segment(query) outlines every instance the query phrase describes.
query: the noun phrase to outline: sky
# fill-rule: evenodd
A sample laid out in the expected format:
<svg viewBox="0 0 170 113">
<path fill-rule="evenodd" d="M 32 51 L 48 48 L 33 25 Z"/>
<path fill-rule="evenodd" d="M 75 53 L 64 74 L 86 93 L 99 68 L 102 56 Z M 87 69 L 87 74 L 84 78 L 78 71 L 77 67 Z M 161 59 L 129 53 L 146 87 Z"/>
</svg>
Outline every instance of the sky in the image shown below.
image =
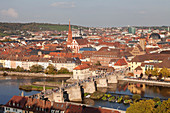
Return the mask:
<svg viewBox="0 0 170 113">
<path fill-rule="evenodd" d="M 166 26 L 170 26 L 170 0 L 0 0 L 0 22 L 20 22 L 25 23 L 34 22 L 45 23 L 64 24 L 68 24 L 70 18 L 71 24 L 80 25 L 90 27 L 108 27 L 129 26 L 127 25 L 134 26 L 160 26 L 164 25 Z"/>
</svg>

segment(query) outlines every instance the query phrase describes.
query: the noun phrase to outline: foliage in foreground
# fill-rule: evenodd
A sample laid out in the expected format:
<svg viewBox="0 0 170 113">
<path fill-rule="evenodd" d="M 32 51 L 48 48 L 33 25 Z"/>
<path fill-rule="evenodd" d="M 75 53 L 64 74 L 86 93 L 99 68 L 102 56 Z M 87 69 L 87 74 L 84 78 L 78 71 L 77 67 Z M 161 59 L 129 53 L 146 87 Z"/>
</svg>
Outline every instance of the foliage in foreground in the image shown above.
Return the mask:
<svg viewBox="0 0 170 113">
<path fill-rule="evenodd" d="M 131 103 L 129 109 L 128 107 L 126 112 L 129 113 L 170 113 L 170 97 L 168 100 L 164 101 L 159 105 L 157 104 L 158 103 L 152 100 L 142 100 L 138 102 L 134 102 L 132 105 Z"/>
</svg>

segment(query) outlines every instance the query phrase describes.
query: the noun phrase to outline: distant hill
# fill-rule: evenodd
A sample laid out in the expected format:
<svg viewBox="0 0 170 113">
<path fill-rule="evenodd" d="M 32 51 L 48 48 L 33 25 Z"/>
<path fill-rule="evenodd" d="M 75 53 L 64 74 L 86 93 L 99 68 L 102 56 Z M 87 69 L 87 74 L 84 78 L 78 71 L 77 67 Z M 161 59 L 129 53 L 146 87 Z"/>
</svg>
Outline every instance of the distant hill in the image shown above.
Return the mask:
<svg viewBox="0 0 170 113">
<path fill-rule="evenodd" d="M 34 32 L 39 31 L 43 31 L 47 30 L 51 31 L 55 30 L 60 31 L 64 31 L 64 30 L 68 31 L 68 27 L 69 29 L 68 25 L 64 24 L 57 24 L 41 23 L 4 23 L 0 22 L 0 36 L 4 36 L 9 34 L 5 34 L 2 32 L 7 31 L 11 31 L 10 35 L 11 34 L 17 34 L 16 31 L 32 31 Z M 82 26 L 72 25 L 71 24 L 72 28 L 79 29 L 77 28 Z M 83 28 L 85 28 L 84 26 Z"/>
</svg>

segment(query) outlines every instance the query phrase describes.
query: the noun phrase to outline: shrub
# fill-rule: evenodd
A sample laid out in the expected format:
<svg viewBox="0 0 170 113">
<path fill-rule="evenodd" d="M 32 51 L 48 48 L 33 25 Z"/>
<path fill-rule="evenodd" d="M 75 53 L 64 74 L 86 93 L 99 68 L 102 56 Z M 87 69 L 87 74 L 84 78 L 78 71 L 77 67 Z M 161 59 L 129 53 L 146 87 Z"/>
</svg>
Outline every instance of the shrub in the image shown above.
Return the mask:
<svg viewBox="0 0 170 113">
<path fill-rule="evenodd" d="M 100 92 L 97 91 L 97 92 L 92 93 L 90 97 L 92 99 L 99 99 L 104 96 L 104 93 Z"/>
<path fill-rule="evenodd" d="M 102 100 L 107 100 L 107 98 L 108 97 L 104 96 L 103 95 Z"/>
<path fill-rule="evenodd" d="M 135 101 L 140 99 L 142 97 L 140 95 L 136 94 L 135 93 L 132 97 L 134 101 L 135 99 Z"/>
<path fill-rule="evenodd" d="M 158 97 L 156 97 L 152 99 L 154 100 L 152 101 L 156 102 L 160 101 L 160 98 Z"/>
</svg>

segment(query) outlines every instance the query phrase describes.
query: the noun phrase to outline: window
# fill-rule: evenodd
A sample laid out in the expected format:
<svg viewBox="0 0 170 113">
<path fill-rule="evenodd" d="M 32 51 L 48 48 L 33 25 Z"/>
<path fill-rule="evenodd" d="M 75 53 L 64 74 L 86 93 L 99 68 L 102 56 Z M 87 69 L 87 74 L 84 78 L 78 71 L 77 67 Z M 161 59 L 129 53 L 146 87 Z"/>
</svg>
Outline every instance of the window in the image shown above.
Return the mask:
<svg viewBox="0 0 170 113">
<path fill-rule="evenodd" d="M 10 110 L 11 109 L 7 107 L 6 110 Z"/>
</svg>

